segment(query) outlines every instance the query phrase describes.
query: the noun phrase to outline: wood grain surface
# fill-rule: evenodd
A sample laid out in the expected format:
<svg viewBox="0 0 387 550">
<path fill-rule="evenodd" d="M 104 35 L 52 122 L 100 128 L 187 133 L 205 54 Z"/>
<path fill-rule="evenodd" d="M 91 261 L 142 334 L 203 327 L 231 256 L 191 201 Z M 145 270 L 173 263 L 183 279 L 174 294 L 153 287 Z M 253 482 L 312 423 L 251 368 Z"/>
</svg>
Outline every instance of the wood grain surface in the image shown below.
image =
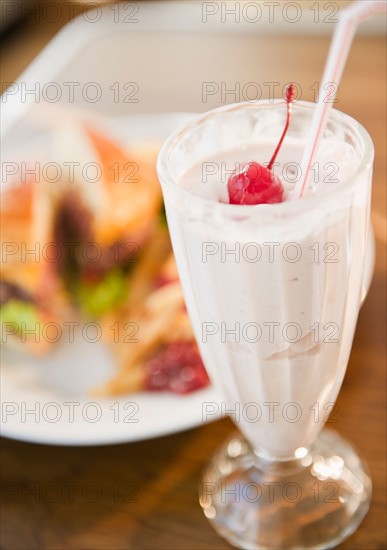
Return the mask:
<svg viewBox="0 0 387 550">
<path fill-rule="evenodd" d="M 29 444 L 3 438 L 1 442 L 2 501 L 1 528 L 1 550 L 89 549 L 118 550 L 128 549 L 197 550 L 231 548 L 213 530 L 203 515 L 198 503 L 198 485 L 202 469 L 211 455 L 233 428 L 232 422 L 226 419 L 185 432 L 149 441 L 111 446 L 79 448 Z M 359 529 L 338 548 L 352 550 L 381 550 L 386 547 L 386 380 L 385 376 L 386 326 L 386 211 L 386 50 L 384 38 L 359 37 L 353 47 L 339 96 L 341 109 L 358 119 L 370 132 L 376 147 L 372 212 L 377 252 L 375 271 L 369 295 L 361 311 L 347 373 L 338 401 L 338 422 L 334 427 L 352 442 L 369 464 L 373 481 L 373 495 L 370 511 Z M 291 81 L 296 70 L 299 83 L 308 84 L 318 80 L 329 43 L 328 38 L 294 37 L 257 37 L 271 61 L 262 61 L 259 71 L 266 71 L 266 80 L 274 80 L 281 73 L 281 81 Z M 6 36 L 2 53 L 2 82 L 13 81 L 56 31 L 58 26 L 43 21 L 37 25 L 27 21 Z M 63 496 L 56 498 L 54 485 L 63 487 Z M 238 64 L 238 59 L 231 57 L 229 63 Z"/>
</svg>

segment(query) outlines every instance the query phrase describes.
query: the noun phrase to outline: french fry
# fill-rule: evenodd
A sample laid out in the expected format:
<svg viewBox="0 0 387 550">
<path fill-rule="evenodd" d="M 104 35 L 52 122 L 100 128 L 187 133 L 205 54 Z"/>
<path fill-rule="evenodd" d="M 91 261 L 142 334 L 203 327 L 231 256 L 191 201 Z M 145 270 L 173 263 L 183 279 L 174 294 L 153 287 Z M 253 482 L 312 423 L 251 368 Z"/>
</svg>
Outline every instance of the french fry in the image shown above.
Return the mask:
<svg viewBox="0 0 387 550">
<path fill-rule="evenodd" d="M 128 305 L 129 311 L 119 312 L 119 315 L 133 314 L 141 308 L 144 301 L 149 294 L 153 285 L 155 276 L 160 271 L 166 260 L 171 254 L 171 246 L 167 230 L 160 230 L 160 228 L 156 228 L 154 235 L 146 249 L 141 256 L 138 264 L 131 275 L 131 299 Z"/>
<path fill-rule="evenodd" d="M 110 329 L 115 323 L 123 327 L 128 321 L 135 322 L 145 315 L 144 301 L 151 291 L 152 286 L 154 282 L 155 274 L 159 272 L 166 259 L 170 255 L 171 251 L 169 237 L 167 231 L 161 230 L 155 228 L 151 241 L 140 256 L 137 264 L 131 273 L 128 280 L 129 294 L 128 300 L 117 309 L 104 315 L 100 320 L 101 327 L 104 340 L 113 345 L 114 332 Z"/>
<path fill-rule="evenodd" d="M 118 374 L 104 386 L 96 390 L 104 394 L 115 393 L 124 393 L 128 391 L 136 391 L 132 388 L 141 389 L 141 383 L 137 388 L 136 383 L 144 382 L 145 377 L 144 360 L 161 344 L 168 341 L 169 335 L 177 329 L 177 320 L 183 311 L 184 301 L 180 282 L 176 281 L 158 289 L 151 294 L 144 303 L 144 315 L 133 321 L 139 326 L 138 343 L 125 343 L 120 339 L 112 348 L 113 353 L 119 369 Z M 143 378 L 138 374 L 142 368 Z"/>
<path fill-rule="evenodd" d="M 145 302 L 145 310 L 148 315 L 159 315 L 166 311 L 174 310 L 184 304 L 184 300 L 180 282 L 177 281 L 161 287 L 150 294 Z"/>
<path fill-rule="evenodd" d="M 167 344 L 173 341 L 180 340 L 190 341 L 194 340 L 194 336 L 191 323 L 188 315 L 185 310 L 181 310 L 176 313 L 174 317 L 171 329 L 165 336 L 162 342 Z"/>
<path fill-rule="evenodd" d="M 144 316 L 134 321 L 139 326 L 138 339 L 138 343 L 130 344 L 118 343 L 115 349 L 115 354 L 119 364 L 127 368 L 139 361 L 162 341 L 170 331 L 174 321 L 175 313 L 182 308 L 184 302 L 180 283 L 173 283 L 175 284 L 165 286 L 153 293 L 146 302 L 145 307 L 146 312 Z"/>
<path fill-rule="evenodd" d="M 127 393 L 134 393 L 140 391 L 144 385 L 146 373 L 143 364 L 140 363 L 132 366 L 130 369 L 120 370 L 115 377 L 111 379 L 105 384 L 92 390 L 92 394 L 100 397 L 112 395 L 117 395 Z"/>
</svg>

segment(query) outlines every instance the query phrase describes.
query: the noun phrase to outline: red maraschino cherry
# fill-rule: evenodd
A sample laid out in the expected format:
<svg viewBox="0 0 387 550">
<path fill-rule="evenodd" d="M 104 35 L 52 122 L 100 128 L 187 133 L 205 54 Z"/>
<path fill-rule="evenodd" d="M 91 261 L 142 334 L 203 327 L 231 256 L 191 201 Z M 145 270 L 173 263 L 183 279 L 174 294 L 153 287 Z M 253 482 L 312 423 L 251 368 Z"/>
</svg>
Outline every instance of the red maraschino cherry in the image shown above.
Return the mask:
<svg viewBox="0 0 387 550">
<path fill-rule="evenodd" d="M 253 161 L 242 165 L 240 170 L 233 173 L 228 180 L 228 191 L 230 204 L 249 205 L 280 203 L 284 200 L 284 189 L 281 180 L 274 173 L 272 169 L 278 153 L 281 147 L 289 126 L 291 117 L 291 107 L 295 93 L 293 84 L 289 84 L 286 91 L 287 115 L 285 127 L 279 142 L 269 163 L 266 167 Z"/>
</svg>

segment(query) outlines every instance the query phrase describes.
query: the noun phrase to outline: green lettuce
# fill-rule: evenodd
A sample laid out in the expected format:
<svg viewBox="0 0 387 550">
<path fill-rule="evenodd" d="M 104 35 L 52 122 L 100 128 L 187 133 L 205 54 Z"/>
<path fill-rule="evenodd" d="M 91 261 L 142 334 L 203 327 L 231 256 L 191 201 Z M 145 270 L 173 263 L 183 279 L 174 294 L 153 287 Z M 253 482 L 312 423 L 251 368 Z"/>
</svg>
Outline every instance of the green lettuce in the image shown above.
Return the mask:
<svg viewBox="0 0 387 550">
<path fill-rule="evenodd" d="M 96 283 L 79 283 L 76 294 L 82 310 L 84 314 L 90 317 L 97 318 L 120 304 L 126 298 L 128 291 L 127 277 L 120 269 L 112 270 L 104 276 L 104 278 Z"/>
<path fill-rule="evenodd" d="M 10 325 L 16 325 L 18 333 L 23 334 L 25 330 L 34 330 L 36 325 L 41 320 L 38 314 L 36 305 L 30 302 L 26 302 L 16 299 L 10 299 L 0 308 L 0 319 L 2 323 Z"/>
</svg>

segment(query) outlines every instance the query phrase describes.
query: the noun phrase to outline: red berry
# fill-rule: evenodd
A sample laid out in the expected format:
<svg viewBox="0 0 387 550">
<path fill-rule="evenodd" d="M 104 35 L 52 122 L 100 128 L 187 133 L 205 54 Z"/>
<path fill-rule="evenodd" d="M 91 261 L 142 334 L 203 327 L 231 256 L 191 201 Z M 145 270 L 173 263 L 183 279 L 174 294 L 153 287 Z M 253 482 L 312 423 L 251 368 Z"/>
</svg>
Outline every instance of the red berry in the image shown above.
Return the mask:
<svg viewBox="0 0 387 550">
<path fill-rule="evenodd" d="M 228 191 L 230 204 L 250 205 L 263 204 L 272 204 L 284 201 L 284 190 L 280 179 L 269 169 L 255 162 L 251 162 L 243 165 L 240 172 L 236 172 L 231 175 L 228 181 Z"/>
<path fill-rule="evenodd" d="M 178 341 L 163 347 L 146 363 L 146 379 L 145 388 L 149 391 L 171 391 L 178 394 L 185 394 L 204 387 L 208 385 L 209 380 L 198 350 L 196 344 L 192 342 Z"/>
<path fill-rule="evenodd" d="M 230 177 L 227 184 L 230 204 L 249 205 L 280 203 L 284 200 L 284 189 L 281 181 L 273 172 L 272 168 L 289 126 L 291 114 L 291 104 L 294 98 L 294 87 L 291 83 L 286 90 L 287 114 L 286 124 L 279 142 L 271 159 L 267 167 L 254 162 L 245 163 L 239 172 L 235 171 Z"/>
</svg>

